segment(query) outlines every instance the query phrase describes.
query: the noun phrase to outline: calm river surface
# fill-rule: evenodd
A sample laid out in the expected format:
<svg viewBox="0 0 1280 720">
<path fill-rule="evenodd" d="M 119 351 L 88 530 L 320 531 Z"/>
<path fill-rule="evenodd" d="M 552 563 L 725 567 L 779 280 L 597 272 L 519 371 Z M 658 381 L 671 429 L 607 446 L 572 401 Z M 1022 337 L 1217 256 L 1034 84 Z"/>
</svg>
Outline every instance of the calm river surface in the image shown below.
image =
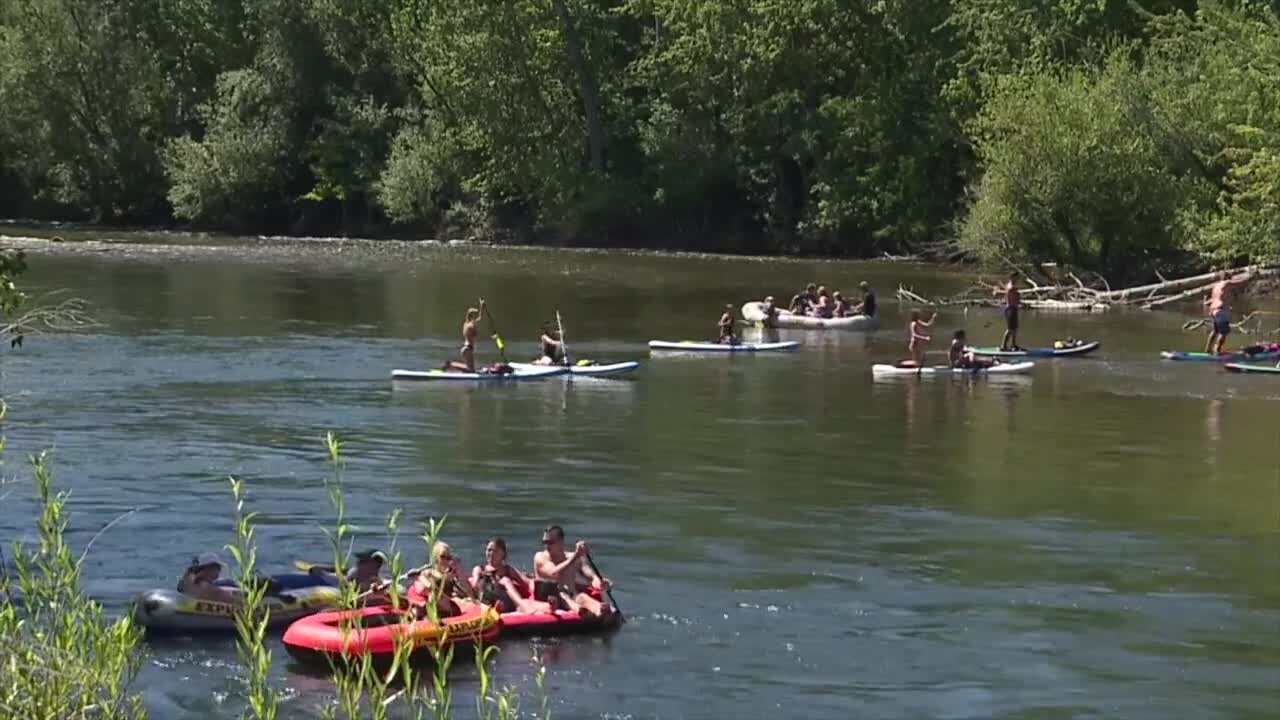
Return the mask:
<svg viewBox="0 0 1280 720">
<path fill-rule="evenodd" d="M 265 570 L 287 570 L 295 559 L 324 559 L 330 518 L 322 435 L 334 430 L 346 441 L 348 505 L 364 546 L 388 545 L 380 530 L 388 511 L 403 508 L 405 559 L 421 563 L 426 551 L 412 533 L 417 522 L 448 513 L 447 535 L 470 567 L 490 534 L 503 534 L 526 570 L 543 525 L 556 521 L 590 542 L 631 621 L 613 638 L 505 643 L 493 669 L 532 704 L 532 653 L 545 659 L 556 718 L 1276 718 L 1280 713 L 1280 380 L 1158 360 L 1160 348 L 1198 349 L 1204 338 L 1178 329 L 1188 316 L 1172 312 L 1025 318 L 1023 345 L 1068 335 L 1102 340 L 1097 357 L 1042 363 L 1026 379 L 872 379 L 869 365 L 902 357 L 904 309 L 891 299 L 899 281 L 927 294 L 959 289 L 967 278 L 927 267 L 550 251 L 447 248 L 398 243 L 268 241 L 129 236 L 80 242 L 7 241 L 30 249 L 32 290 L 68 289 L 89 301 L 103 325 L 88 335 L 30 337 L 24 349 L 2 353 L 9 412 L 8 474 L 19 473 L 19 454 L 52 447 L 58 484 L 72 492 L 72 539 L 79 545 L 120 512 L 141 508 L 98 539 L 87 561 L 86 587 L 117 614 L 143 589 L 171 586 L 189 556 L 233 541 L 228 474 L 246 479 L 252 509 L 261 512 L 259 561 Z M 849 290 L 864 278 L 881 290 L 886 323 L 877 335 L 784 332 L 804 343 L 800 353 L 754 357 L 648 357 L 645 340 L 710 336 L 721 305 L 788 291 L 811 279 Z M 456 350 L 462 311 L 480 294 L 487 298 L 513 357 L 532 354 L 538 322 L 561 309 L 573 351 L 599 359 L 642 359 L 642 370 L 625 381 L 550 380 L 497 387 L 392 387 L 389 370 L 435 365 Z M 150 646 L 139 684 L 155 718 L 230 718 L 240 712 L 237 660 L 232 642 L 171 641 Z M 274 679 L 288 694 L 283 717 L 314 718 L 330 698 L 328 683 L 293 665 L 276 639 Z M 33 513 L 25 472 L 0 508 L 0 541 L 31 537 Z M 998 342 L 1000 325 L 993 310 L 941 315 L 933 344 L 963 324 L 974 343 Z M 474 670 L 457 672 L 462 716 L 473 713 Z M 494 358 L 493 344 L 481 340 L 480 360 Z"/>
</svg>

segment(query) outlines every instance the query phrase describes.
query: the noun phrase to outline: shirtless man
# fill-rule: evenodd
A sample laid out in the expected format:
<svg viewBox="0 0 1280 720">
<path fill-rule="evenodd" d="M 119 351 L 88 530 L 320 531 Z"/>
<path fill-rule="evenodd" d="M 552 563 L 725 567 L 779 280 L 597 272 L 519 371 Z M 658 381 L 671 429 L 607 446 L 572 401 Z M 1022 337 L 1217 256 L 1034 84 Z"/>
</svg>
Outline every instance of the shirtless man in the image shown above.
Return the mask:
<svg viewBox="0 0 1280 720">
<path fill-rule="evenodd" d="M 589 552 L 586 541 L 578 540 L 572 553 L 566 553 L 563 528 L 553 524 L 544 530 L 542 540 L 545 549 L 534 555 L 534 600 L 550 603 L 558 608 L 603 617 L 612 613 L 612 607 L 595 599 L 586 593 L 578 592 L 578 587 L 584 580 L 597 590 L 606 590 L 609 586 L 609 581 L 596 575 L 585 562 Z"/>
<path fill-rule="evenodd" d="M 462 329 L 463 343 L 459 353 L 463 362 L 447 361 L 442 368 L 447 371 L 452 371 L 476 373 L 475 360 L 475 343 L 478 332 L 478 327 L 485 305 L 482 299 L 479 308 L 467 308 Z"/>
<path fill-rule="evenodd" d="M 1208 297 L 1203 302 L 1211 322 L 1211 331 L 1205 347 L 1205 353 L 1222 354 L 1224 345 L 1231 328 L 1230 309 L 1226 301 L 1228 292 L 1237 286 L 1243 286 L 1251 280 L 1251 275 L 1247 273 L 1228 279 L 1226 272 L 1219 272 L 1215 282 L 1210 289 Z"/>
<path fill-rule="evenodd" d="M 218 555 L 214 553 L 204 553 L 192 559 L 178 583 L 176 591 L 198 599 L 235 605 L 241 604 L 243 596 L 238 590 L 215 584 L 219 577 L 223 564 Z"/>
<path fill-rule="evenodd" d="M 1007 351 L 1021 350 L 1017 343 L 1017 334 L 1019 326 L 1020 293 L 1016 286 L 1017 272 L 1011 272 L 1004 287 L 998 290 L 996 294 L 1003 293 L 1004 297 L 1003 313 L 1006 321 L 1006 330 L 1002 338 L 1001 349 Z"/>
</svg>

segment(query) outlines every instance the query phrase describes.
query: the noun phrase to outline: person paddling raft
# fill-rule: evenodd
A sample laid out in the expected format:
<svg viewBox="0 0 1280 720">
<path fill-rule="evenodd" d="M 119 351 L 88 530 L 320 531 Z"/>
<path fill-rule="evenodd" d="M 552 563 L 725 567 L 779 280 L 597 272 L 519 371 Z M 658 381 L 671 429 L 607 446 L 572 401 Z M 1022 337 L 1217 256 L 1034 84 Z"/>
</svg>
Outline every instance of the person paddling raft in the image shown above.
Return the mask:
<svg viewBox="0 0 1280 720">
<path fill-rule="evenodd" d="M 912 309 L 910 316 L 908 349 L 911 355 L 911 360 L 915 367 L 923 367 L 926 344 L 931 341 L 931 337 L 923 332 L 923 328 L 929 328 L 936 317 L 936 311 L 932 314 L 929 321 L 924 320 L 920 309 Z"/>
<path fill-rule="evenodd" d="M 579 592 L 578 587 L 584 580 L 597 590 L 603 591 L 611 587 L 608 579 L 597 576 L 586 562 L 589 552 L 587 543 L 582 540 L 577 541 L 573 553 L 566 553 L 563 528 L 553 524 L 544 530 L 542 538 L 544 549 L 534 555 L 534 599 L 543 602 L 547 602 L 560 609 L 579 612 L 579 614 L 607 617 L 614 611 L 609 604 L 600 602 L 586 593 Z"/>
<path fill-rule="evenodd" d="M 1205 352 L 1219 355 L 1223 353 L 1223 347 L 1231 329 L 1231 317 L 1227 297 L 1229 292 L 1237 287 L 1246 285 L 1251 279 L 1251 274 L 1245 273 L 1230 279 L 1225 271 L 1220 271 L 1217 275 L 1217 281 L 1210 287 L 1208 295 L 1203 303 L 1211 324 L 1211 331 L 1205 346 Z"/>
<path fill-rule="evenodd" d="M 719 331 L 718 343 L 725 344 L 736 345 L 739 341 L 735 331 L 736 323 L 733 313 L 733 304 L 726 304 L 718 323 Z"/>
<path fill-rule="evenodd" d="M 1021 303 L 1020 294 L 1016 284 L 1018 272 L 1011 272 L 1005 285 L 997 290 L 997 294 L 1003 293 L 1004 301 L 1002 310 L 1006 323 L 1006 330 L 1002 338 L 1001 351 L 1019 351 L 1023 349 L 1017 343 L 1017 335 L 1019 327 L 1019 312 Z"/>
</svg>

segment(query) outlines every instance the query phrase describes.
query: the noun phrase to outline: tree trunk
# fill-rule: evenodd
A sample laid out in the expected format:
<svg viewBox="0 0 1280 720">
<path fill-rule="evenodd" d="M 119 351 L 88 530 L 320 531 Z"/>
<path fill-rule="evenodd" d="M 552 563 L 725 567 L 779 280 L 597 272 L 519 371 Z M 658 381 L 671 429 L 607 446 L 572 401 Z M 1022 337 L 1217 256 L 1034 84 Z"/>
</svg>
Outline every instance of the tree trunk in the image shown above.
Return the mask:
<svg viewBox="0 0 1280 720">
<path fill-rule="evenodd" d="M 573 20 L 565 0 L 552 0 L 552 5 L 557 16 L 566 47 L 569 61 L 577 76 L 584 114 L 587 127 L 591 166 L 592 170 L 603 175 L 605 171 L 605 134 L 598 86 L 595 77 L 587 63 Z"/>
</svg>

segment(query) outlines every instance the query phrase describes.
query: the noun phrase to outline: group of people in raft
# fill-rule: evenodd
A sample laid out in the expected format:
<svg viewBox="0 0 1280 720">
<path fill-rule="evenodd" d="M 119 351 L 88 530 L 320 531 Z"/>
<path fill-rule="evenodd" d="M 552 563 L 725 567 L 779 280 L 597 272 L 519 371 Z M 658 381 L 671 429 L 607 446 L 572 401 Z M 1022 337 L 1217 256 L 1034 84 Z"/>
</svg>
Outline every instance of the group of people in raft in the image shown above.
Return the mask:
<svg viewBox="0 0 1280 720">
<path fill-rule="evenodd" d="M 861 316 L 875 317 L 877 312 L 877 301 L 874 291 L 866 281 L 858 283 L 862 296 L 862 301 L 854 305 L 845 299 L 840 291 L 829 292 L 826 287 L 811 283 L 793 296 L 787 312 L 793 315 L 828 319 Z M 718 324 L 718 343 L 735 344 L 740 342 L 736 331 L 737 325 L 732 304 L 726 304 Z M 777 320 L 780 309 L 776 304 L 773 296 L 767 296 L 760 305 L 765 317 L 762 323 L 765 329 L 777 329 Z"/>
<path fill-rule="evenodd" d="M 546 614 L 555 611 L 567 611 L 601 619 L 609 618 L 614 608 L 581 588 L 591 588 L 596 596 L 610 589 L 610 580 L 596 574 L 588 560 L 589 548 L 586 541 L 578 540 L 571 551 L 566 547 L 564 529 L 553 524 L 542 532 L 543 549 L 534 554 L 532 579 L 509 563 L 506 541 L 500 537 L 490 538 L 486 544 L 484 562 L 476 565 L 468 576 L 463 573 L 461 559 L 448 543 L 437 541 L 432 549 L 432 563 L 405 574 L 413 579 L 404 596 L 410 611 L 419 619 L 428 616 L 427 607 L 434 597 L 439 618 L 454 617 L 465 612 L 469 604 L 478 603 L 495 607 L 502 613 Z M 179 581 L 177 591 L 195 598 L 234 605 L 242 603 L 242 594 L 236 589 L 216 584 L 224 564 L 216 554 L 206 553 L 194 559 Z M 391 581 L 380 575 L 388 557 L 378 549 L 357 553 L 355 567 L 348 571 L 347 578 L 355 587 L 364 603 L 371 604 L 386 600 Z M 311 573 L 332 576 L 333 567 L 315 566 Z M 271 588 L 271 580 L 267 577 L 268 592 L 288 599 L 287 591 Z"/>
</svg>

